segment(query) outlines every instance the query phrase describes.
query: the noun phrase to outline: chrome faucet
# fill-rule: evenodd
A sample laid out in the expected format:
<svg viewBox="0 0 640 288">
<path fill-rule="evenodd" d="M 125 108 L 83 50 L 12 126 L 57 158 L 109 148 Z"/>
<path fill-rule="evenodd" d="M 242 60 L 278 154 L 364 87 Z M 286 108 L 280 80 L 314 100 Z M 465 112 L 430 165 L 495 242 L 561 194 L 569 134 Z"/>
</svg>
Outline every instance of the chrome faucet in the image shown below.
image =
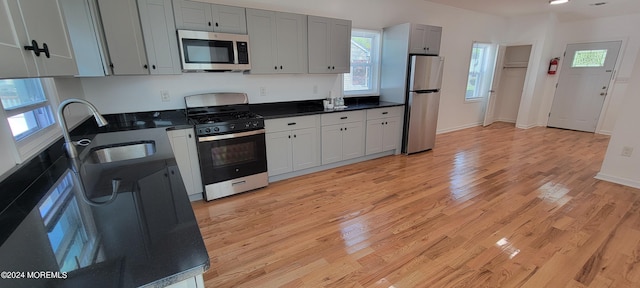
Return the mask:
<svg viewBox="0 0 640 288">
<path fill-rule="evenodd" d="M 84 100 L 71 98 L 73 99 L 68 99 L 60 103 L 59 107 L 58 105 L 57 115 L 59 123 L 62 129 L 63 136 L 65 141 L 65 147 L 69 158 L 77 158 L 78 154 L 76 149 L 71 140 L 63 112 L 66 106 L 72 103 L 81 103 L 86 105 L 92 113 L 99 127 L 102 127 L 108 124 L 108 121 L 100 114 L 95 106 L 89 102 Z"/>
</svg>

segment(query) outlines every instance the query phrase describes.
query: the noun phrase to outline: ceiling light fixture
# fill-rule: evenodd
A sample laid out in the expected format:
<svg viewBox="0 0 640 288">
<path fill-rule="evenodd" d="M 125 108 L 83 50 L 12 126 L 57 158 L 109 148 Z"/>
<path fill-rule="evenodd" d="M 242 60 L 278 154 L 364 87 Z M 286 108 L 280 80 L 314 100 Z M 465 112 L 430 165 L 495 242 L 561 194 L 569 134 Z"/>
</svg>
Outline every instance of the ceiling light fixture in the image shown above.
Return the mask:
<svg viewBox="0 0 640 288">
<path fill-rule="evenodd" d="M 568 0 L 550 0 L 549 3 L 551 5 L 555 5 L 567 3 L 570 1 Z"/>
</svg>

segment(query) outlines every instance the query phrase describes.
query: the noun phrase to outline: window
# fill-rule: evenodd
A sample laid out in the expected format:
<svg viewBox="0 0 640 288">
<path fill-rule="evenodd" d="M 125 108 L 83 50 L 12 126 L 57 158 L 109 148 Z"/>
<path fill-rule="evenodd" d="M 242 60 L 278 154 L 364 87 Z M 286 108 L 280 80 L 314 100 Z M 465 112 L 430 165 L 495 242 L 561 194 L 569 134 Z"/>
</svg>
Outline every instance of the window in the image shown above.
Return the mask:
<svg viewBox="0 0 640 288">
<path fill-rule="evenodd" d="M 489 92 L 491 85 L 496 58 L 494 44 L 474 42 L 472 47 L 471 58 L 469 66 L 469 71 L 465 99 L 467 101 L 477 101 L 485 98 L 485 97 Z"/>
<path fill-rule="evenodd" d="M 55 121 L 49 102 L 45 94 L 41 81 L 38 79 L 6 79 L 0 81 L 0 98 L 3 107 L 13 135 L 16 141 L 20 141 L 37 132 L 52 125 Z"/>
<path fill-rule="evenodd" d="M 350 73 L 344 75 L 344 95 L 378 95 L 379 89 L 378 81 L 379 77 L 380 40 L 381 32 L 373 30 L 352 29 L 351 42 L 351 62 Z"/>
<path fill-rule="evenodd" d="M 586 50 L 576 51 L 574 57 L 572 64 L 572 68 L 593 67 L 603 67 L 604 65 L 607 54 L 607 49 L 601 50 Z"/>
</svg>

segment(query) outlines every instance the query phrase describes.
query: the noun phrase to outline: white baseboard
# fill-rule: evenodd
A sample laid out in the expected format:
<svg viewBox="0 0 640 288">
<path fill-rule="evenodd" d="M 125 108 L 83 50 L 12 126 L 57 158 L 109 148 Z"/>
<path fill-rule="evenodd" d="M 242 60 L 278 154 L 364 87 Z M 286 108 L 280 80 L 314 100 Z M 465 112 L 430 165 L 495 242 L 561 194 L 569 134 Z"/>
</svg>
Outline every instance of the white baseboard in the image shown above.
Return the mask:
<svg viewBox="0 0 640 288">
<path fill-rule="evenodd" d="M 475 127 L 480 126 L 483 124 L 480 122 L 476 123 L 468 124 L 465 125 L 449 128 L 438 130 L 437 130 L 436 134 L 441 134 L 465 129 Z"/>
<path fill-rule="evenodd" d="M 524 125 L 520 125 L 516 124 L 516 128 L 524 129 L 528 129 L 536 127 L 540 126 L 539 125 L 535 124 Z"/>
<path fill-rule="evenodd" d="M 596 131 L 596 134 L 606 135 L 611 136 L 613 131 L 605 130 L 598 130 L 600 131 Z"/>
<path fill-rule="evenodd" d="M 597 179 L 622 185 L 634 188 L 636 188 L 640 189 L 640 181 L 628 179 L 620 177 L 605 174 L 601 173 L 599 173 L 594 177 Z"/>
<path fill-rule="evenodd" d="M 501 122 L 512 123 L 516 123 L 516 119 L 512 119 L 498 118 L 500 119 L 496 119 L 495 122 Z"/>
</svg>

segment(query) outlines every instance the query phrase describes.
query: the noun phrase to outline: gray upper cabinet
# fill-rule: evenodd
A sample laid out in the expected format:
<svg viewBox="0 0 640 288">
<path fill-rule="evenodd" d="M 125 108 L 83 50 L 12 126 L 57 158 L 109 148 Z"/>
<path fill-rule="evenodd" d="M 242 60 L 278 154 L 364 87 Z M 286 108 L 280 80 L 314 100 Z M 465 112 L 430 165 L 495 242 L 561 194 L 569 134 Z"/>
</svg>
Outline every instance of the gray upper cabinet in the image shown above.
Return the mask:
<svg viewBox="0 0 640 288">
<path fill-rule="evenodd" d="M 181 72 L 175 24 L 173 17 L 172 2 L 167 0 L 98 0 L 106 41 L 111 62 L 110 66 L 114 75 L 180 74 Z"/>
<path fill-rule="evenodd" d="M 150 74 L 181 74 L 181 67 L 179 55 L 176 31 L 172 7 L 171 0 L 138 0 L 138 5 L 140 18 L 148 62 L 148 66 Z"/>
<path fill-rule="evenodd" d="M 177 29 L 205 31 L 240 34 L 247 34 L 247 25 L 246 21 L 245 8 L 229 6 L 184 0 L 173 0 L 175 19 Z"/>
<path fill-rule="evenodd" d="M 350 20 L 335 19 L 315 16 L 308 16 L 308 48 L 309 73 L 350 73 L 351 24 Z"/>
<path fill-rule="evenodd" d="M 98 0 L 99 7 L 108 49 L 111 61 L 110 66 L 114 75 L 140 75 L 149 74 L 147 60 L 137 6 L 135 1 L 131 0 Z"/>
<path fill-rule="evenodd" d="M 58 1 L 24 0 L 0 0 L 0 23 L 3 27 L 0 31 L 0 56 L 3 60 L 3 67 L 0 71 L 0 78 L 37 77 L 60 76 L 71 76 L 77 74 L 77 68 L 63 13 L 62 7 Z M 25 50 L 24 46 L 32 46 L 35 50 Z"/>
<path fill-rule="evenodd" d="M 307 16 L 305 15 L 270 11 L 253 9 L 247 9 L 247 20 L 248 32 L 251 43 L 250 47 L 252 66 L 250 73 L 255 74 L 305 73 L 307 72 Z"/>
<path fill-rule="evenodd" d="M 64 10 L 65 19 L 72 44 L 79 73 L 75 76 L 84 77 L 95 77 L 109 75 L 110 72 L 108 55 L 106 45 L 99 20 L 99 15 L 96 0 L 60 0 Z"/>
<path fill-rule="evenodd" d="M 410 41 L 409 53 L 414 54 L 421 54 L 438 55 L 440 48 L 442 32 L 442 27 L 433 26 L 417 24 L 411 24 Z"/>
</svg>

